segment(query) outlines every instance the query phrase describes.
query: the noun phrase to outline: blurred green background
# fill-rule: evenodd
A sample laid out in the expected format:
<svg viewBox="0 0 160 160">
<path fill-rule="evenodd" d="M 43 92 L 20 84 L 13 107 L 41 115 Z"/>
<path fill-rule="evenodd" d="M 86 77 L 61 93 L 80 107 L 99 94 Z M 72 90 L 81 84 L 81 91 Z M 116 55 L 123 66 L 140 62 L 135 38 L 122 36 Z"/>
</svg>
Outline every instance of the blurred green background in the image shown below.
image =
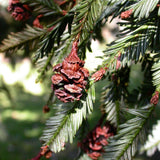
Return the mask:
<svg viewBox="0 0 160 160">
<path fill-rule="evenodd" d="M 50 92 L 50 86 L 46 81 L 45 85 L 40 84 L 36 84 L 35 81 L 37 76 L 37 72 L 34 68 L 34 66 L 29 59 L 29 55 L 25 55 L 23 49 L 17 53 L 13 55 L 7 55 L 3 53 L 0 53 L 0 160 L 28 160 L 36 156 L 40 150 L 41 144 L 39 139 L 45 126 L 45 120 L 51 115 L 43 113 L 42 109 L 46 102 Z M 25 24 L 18 22 L 14 21 L 8 12 L 6 8 L 7 8 L 8 0 L 0 0 L 0 42 L 5 38 L 9 32 L 16 32 L 22 29 Z"/>
</svg>

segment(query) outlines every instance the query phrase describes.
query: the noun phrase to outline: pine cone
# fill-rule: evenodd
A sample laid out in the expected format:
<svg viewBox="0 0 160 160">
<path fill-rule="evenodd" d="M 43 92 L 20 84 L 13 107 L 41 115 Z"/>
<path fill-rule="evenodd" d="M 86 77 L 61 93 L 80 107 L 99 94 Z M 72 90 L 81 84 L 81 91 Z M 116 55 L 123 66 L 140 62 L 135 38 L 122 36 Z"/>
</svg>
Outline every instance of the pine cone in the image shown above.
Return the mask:
<svg viewBox="0 0 160 160">
<path fill-rule="evenodd" d="M 31 10 L 28 5 L 24 4 L 23 4 L 18 0 L 11 0 L 8 7 L 8 11 L 11 12 L 12 12 L 12 18 L 13 16 L 15 20 L 20 21 L 24 21 L 28 19 L 31 15 Z"/>
<path fill-rule="evenodd" d="M 86 87 L 89 74 L 89 71 L 85 68 L 83 68 L 84 64 L 84 61 L 80 60 L 77 54 L 78 47 L 77 46 L 77 42 L 74 42 L 72 48 L 71 52 L 68 57 L 64 59 L 64 61 L 60 64 L 55 65 L 52 70 L 56 73 L 51 78 L 55 95 L 62 101 L 66 103 L 67 102 L 72 102 L 75 100 L 80 100 L 80 98 L 82 95 L 82 93 L 85 88 Z"/>
<path fill-rule="evenodd" d="M 88 156 L 93 159 L 96 160 L 97 160 L 99 156 L 100 157 L 102 152 L 104 151 L 103 148 L 105 146 L 108 144 L 107 139 L 112 136 L 114 135 L 114 130 L 112 126 L 107 122 L 102 128 L 100 125 L 96 126 L 96 128 L 91 131 L 83 141 L 79 143 L 79 145 L 84 152 L 87 153 Z"/>
</svg>

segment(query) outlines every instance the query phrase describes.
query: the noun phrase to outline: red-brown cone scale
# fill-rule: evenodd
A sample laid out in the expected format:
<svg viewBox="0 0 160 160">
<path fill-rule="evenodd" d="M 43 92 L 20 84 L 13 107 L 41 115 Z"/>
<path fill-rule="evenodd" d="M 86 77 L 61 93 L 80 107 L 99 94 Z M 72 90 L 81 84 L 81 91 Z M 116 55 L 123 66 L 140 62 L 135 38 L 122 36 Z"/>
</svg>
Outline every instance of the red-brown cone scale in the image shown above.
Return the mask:
<svg viewBox="0 0 160 160">
<path fill-rule="evenodd" d="M 82 150 L 86 153 L 87 153 L 88 156 L 94 160 L 97 160 L 101 155 L 104 152 L 103 147 L 107 145 L 108 145 L 108 143 L 107 139 L 112 136 L 114 135 L 115 131 L 112 126 L 111 126 L 109 122 L 106 122 L 103 127 L 100 124 L 98 125 L 90 132 L 89 133 L 86 137 L 82 142 L 78 143 L 78 146 L 81 147 Z"/>
<path fill-rule="evenodd" d="M 70 54 L 64 59 L 62 63 L 58 64 L 53 67 L 53 71 L 56 73 L 52 76 L 51 81 L 52 79 L 52 87 L 57 98 L 63 102 L 72 102 L 76 100 L 80 100 L 83 90 L 86 88 L 87 82 L 89 75 L 89 71 L 85 68 L 83 67 L 85 62 L 79 59 L 78 54 L 77 56 L 78 46 L 78 42 L 74 42 L 72 46 L 72 49 Z"/>
<path fill-rule="evenodd" d="M 159 92 L 157 91 L 156 90 L 153 96 L 150 101 L 151 104 L 157 105 L 157 104 L 159 100 Z"/>
<path fill-rule="evenodd" d="M 9 2 L 8 11 L 13 13 L 11 14 L 14 19 L 18 21 L 24 21 L 28 19 L 31 15 L 31 10 L 28 5 L 22 3 L 18 0 L 10 0 Z"/>
</svg>

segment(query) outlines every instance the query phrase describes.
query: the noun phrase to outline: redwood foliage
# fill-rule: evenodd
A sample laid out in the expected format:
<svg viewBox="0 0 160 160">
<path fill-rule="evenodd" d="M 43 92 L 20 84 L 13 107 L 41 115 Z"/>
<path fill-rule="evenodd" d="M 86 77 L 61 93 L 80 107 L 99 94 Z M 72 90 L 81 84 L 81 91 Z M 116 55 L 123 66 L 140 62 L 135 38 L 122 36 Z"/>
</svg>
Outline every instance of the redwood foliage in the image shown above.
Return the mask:
<svg viewBox="0 0 160 160">
<path fill-rule="evenodd" d="M 7 52 L 11 54 L 16 54 L 16 50 L 23 49 L 28 45 L 28 51 L 32 54 L 32 60 L 37 66 L 38 75 L 37 82 L 43 82 L 45 78 L 49 80 L 52 87 L 50 95 L 46 104 L 43 108 L 43 112 L 47 114 L 50 110 L 54 111 L 54 115 L 48 119 L 42 135 L 40 139 L 42 142 L 41 152 L 33 159 L 37 160 L 43 157 L 50 158 L 53 152 L 59 152 L 64 149 L 68 142 L 72 144 L 74 140 L 78 137 L 80 151 L 75 159 L 97 159 L 101 156 L 107 160 L 131 160 L 135 155 L 140 141 L 145 141 L 147 122 L 153 114 L 154 108 L 158 106 L 160 87 L 160 49 L 159 45 L 160 41 L 160 4 L 159 0 L 56 0 L 10 0 L 8 10 L 13 18 L 26 24 L 27 27 L 17 33 L 10 33 L 7 38 L 3 40 L 0 46 L 0 52 Z M 110 44 L 107 44 L 102 57 L 102 62 L 93 73 L 88 71 L 88 69 L 84 67 L 85 63 L 86 51 L 91 49 L 91 42 L 93 38 L 98 40 L 102 38 L 100 31 L 108 20 L 109 16 L 112 20 L 118 17 L 120 22 L 116 25 L 122 26 L 117 36 L 117 39 Z M 100 100 L 101 104 L 99 107 L 102 119 L 95 126 L 91 131 L 86 125 L 88 120 L 88 116 L 94 111 L 96 94 L 94 84 L 103 80 L 105 80 Z M 139 65 L 143 73 L 143 80 L 139 87 L 132 83 L 134 78 L 132 72 L 135 65 Z"/>
</svg>

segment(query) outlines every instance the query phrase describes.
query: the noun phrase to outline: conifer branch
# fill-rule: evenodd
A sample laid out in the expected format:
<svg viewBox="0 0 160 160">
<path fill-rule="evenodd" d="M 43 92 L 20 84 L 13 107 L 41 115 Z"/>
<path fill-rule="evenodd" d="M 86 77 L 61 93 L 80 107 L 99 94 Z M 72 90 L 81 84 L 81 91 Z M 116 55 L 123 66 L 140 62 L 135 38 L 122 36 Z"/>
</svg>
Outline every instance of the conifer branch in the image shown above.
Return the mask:
<svg viewBox="0 0 160 160">
<path fill-rule="evenodd" d="M 152 73 L 153 79 L 153 85 L 157 87 L 156 88 L 159 92 L 160 88 L 160 62 L 155 63 L 157 62 L 155 62 L 152 67 L 153 75 Z"/>
<path fill-rule="evenodd" d="M 80 2 L 74 9 L 76 15 L 74 19 L 74 25 L 72 31 L 72 35 L 70 35 L 74 38 L 79 38 L 79 45 L 80 47 L 83 43 L 86 44 L 87 40 L 88 39 L 89 39 L 91 33 L 92 33 L 97 20 L 101 14 L 103 10 L 103 3 L 105 3 L 104 1 L 100 0 L 88 0 L 87 2 L 85 1 Z"/>
<path fill-rule="evenodd" d="M 44 113 L 50 110 L 48 106 L 54 105 L 53 109 L 54 115 L 47 120 L 45 129 L 41 138 L 43 145 L 39 154 L 35 159 L 42 157 L 51 157 L 52 152 L 58 152 L 64 149 L 67 142 L 72 143 L 76 135 L 79 136 L 81 141 L 85 145 L 79 145 L 81 149 L 80 159 L 90 159 L 89 156 L 93 159 L 98 159 L 104 150 L 104 159 L 109 160 L 131 160 L 136 153 L 138 142 L 145 140 L 146 124 L 150 117 L 154 108 L 151 104 L 158 104 L 160 89 L 160 64 L 159 55 L 160 49 L 159 45 L 160 41 L 160 4 L 159 0 L 85 0 L 12 0 L 9 5 L 8 9 L 16 20 L 29 22 L 33 20 L 33 25 L 46 29 L 35 28 L 27 25 L 25 29 L 17 33 L 11 33 L 2 43 L 0 47 L 0 52 L 13 52 L 24 47 L 29 46 L 30 51 L 36 51 L 33 59 L 37 66 L 39 74 L 37 82 L 43 80 L 47 75 L 47 71 L 53 69 L 53 74 L 51 80 L 52 86 L 52 90 L 48 100 L 43 108 Z M 101 37 L 99 33 L 109 16 L 112 16 L 111 21 L 118 16 L 121 20 L 118 25 L 124 27 L 117 36 L 118 39 L 111 43 L 104 52 L 103 61 L 101 65 L 102 68 L 94 73 L 89 80 L 89 72 L 87 68 L 84 68 L 85 61 L 84 60 L 86 49 L 90 49 L 91 39 L 95 39 Z M 95 88 L 94 83 L 105 77 L 108 81 L 109 85 L 104 88 L 101 98 L 103 119 L 90 134 L 84 132 L 88 132 L 86 123 L 83 123 L 87 116 L 92 113 L 95 100 Z M 134 83 L 130 83 L 134 78 L 130 70 L 138 61 L 143 72 L 142 79 L 142 84 L 130 91 L 130 86 Z M 84 142 L 83 134 L 87 135 Z M 54 18 L 50 20 L 47 16 Z M 43 21 L 43 26 L 39 23 Z M 78 130 L 81 126 L 82 130 Z M 58 98 L 57 100 L 54 95 Z"/>
<path fill-rule="evenodd" d="M 128 110 L 129 112 L 130 113 L 136 117 L 129 120 L 125 123 L 120 125 L 119 127 L 120 129 L 117 135 L 110 139 L 108 146 L 105 147 L 104 159 L 109 160 L 131 160 L 132 158 L 135 154 L 137 149 L 137 145 L 139 141 L 139 140 L 143 142 L 145 136 L 144 133 L 144 128 L 146 124 L 146 123 L 150 116 L 154 108 L 155 107 L 148 106 L 144 107 L 143 107 L 139 110 L 134 109 L 130 110 L 130 109 Z"/>
<path fill-rule="evenodd" d="M 55 112 L 56 113 L 54 117 L 52 117 L 48 120 L 46 124 L 47 126 L 42 135 L 41 139 L 44 143 L 46 145 L 54 152 L 58 152 L 64 149 L 64 144 L 69 141 L 71 144 L 73 141 L 73 139 L 77 131 L 81 125 L 83 121 L 83 119 L 85 119 L 87 115 L 87 109 L 89 114 L 90 114 L 93 109 L 92 98 L 91 92 L 92 94 L 92 92 L 89 88 L 88 93 L 86 99 L 79 101 L 75 102 L 74 105 L 72 104 L 69 104 L 70 106 L 62 106 L 63 108 L 62 110 L 59 105 L 57 109 L 60 110 Z M 73 106 L 72 108 L 71 105 Z"/>
<path fill-rule="evenodd" d="M 111 72 L 110 75 L 110 81 L 111 81 L 108 85 L 103 88 L 102 97 L 102 111 L 103 111 L 107 114 L 106 119 L 117 128 L 117 130 L 119 129 L 119 125 L 121 122 L 122 117 L 121 117 L 120 113 L 123 107 L 127 105 L 128 104 L 125 104 L 128 98 L 129 94 L 128 89 L 127 91 L 126 86 L 128 86 L 129 80 L 130 79 L 126 77 L 129 77 L 130 69 L 126 67 L 124 68 L 122 68 L 122 69 L 115 72 Z"/>
<path fill-rule="evenodd" d="M 59 19 L 51 25 L 53 25 L 54 26 L 52 30 L 48 33 L 41 43 L 41 46 L 38 51 L 35 57 L 35 61 L 39 60 L 37 59 L 39 58 L 43 58 L 43 56 L 48 56 L 48 52 L 49 54 L 53 48 L 55 51 L 56 42 L 59 47 L 63 44 L 65 43 L 63 42 L 62 41 L 60 45 L 61 38 L 66 34 L 63 35 L 64 31 L 65 32 L 67 24 L 68 26 L 68 32 L 70 32 L 70 30 L 73 18 L 73 14 L 71 13 L 70 13 L 65 16 Z M 64 37 L 66 38 L 62 40 L 65 41 L 70 37 L 68 36 L 66 37 Z"/>
<path fill-rule="evenodd" d="M 129 66 L 133 61 L 137 62 L 140 61 L 141 58 L 144 57 L 145 53 L 147 49 L 151 43 L 155 34 L 156 34 L 157 28 L 155 25 L 149 25 L 143 24 L 145 25 L 142 25 L 137 28 L 124 37 L 121 38 L 112 43 L 111 44 L 109 48 L 108 46 L 108 49 L 104 51 L 106 60 L 104 60 L 104 64 L 109 64 L 107 65 L 115 70 L 116 68 L 117 59 L 116 57 L 120 56 L 121 66 L 121 67 L 125 67 L 127 65 Z"/>
<path fill-rule="evenodd" d="M 141 148 L 141 152 L 142 152 L 146 151 L 148 156 L 153 156 L 157 150 L 160 150 L 159 148 L 160 144 L 159 132 L 160 128 L 160 121 L 158 120 L 156 125 L 154 125 L 152 129 L 152 133 L 148 135 L 148 138 L 144 146 L 142 147 Z"/>
<path fill-rule="evenodd" d="M 53 0 L 33 0 L 35 1 L 29 0 L 22 0 L 23 3 L 27 3 L 29 6 L 34 8 L 33 12 L 34 10 L 34 12 L 39 14 L 43 14 L 43 16 L 53 15 L 58 14 L 62 15 L 63 13 L 63 12 L 59 6 L 55 3 L 54 4 Z"/>
<path fill-rule="evenodd" d="M 0 47 L 0 52 L 10 52 L 12 53 L 18 49 L 19 49 L 23 48 L 26 43 L 29 43 L 29 45 L 31 49 L 31 50 L 36 48 L 35 47 L 37 43 L 38 41 L 39 43 L 40 38 L 46 34 L 46 30 L 38 28 L 35 28 L 28 25 L 26 25 L 26 27 L 23 31 L 15 33 L 11 33 L 9 36 L 8 34 L 8 38 L 3 40 L 2 43 L 2 45 Z"/>
<path fill-rule="evenodd" d="M 134 17 L 138 17 L 139 20 L 143 18 L 148 18 L 150 14 L 156 7 L 159 2 L 159 0 L 151 0 L 153 1 L 147 0 L 140 0 L 142 1 L 138 1 L 134 4 L 129 7 L 129 9 L 132 9 L 134 13 Z"/>
<path fill-rule="evenodd" d="M 106 114 L 107 112 L 107 116 L 106 119 L 112 124 L 116 127 L 119 125 L 119 107 L 116 103 L 115 101 L 114 88 L 113 84 L 110 85 L 106 87 L 105 86 L 105 91 L 103 92 L 102 99 L 102 112 L 103 110 Z"/>
<path fill-rule="evenodd" d="M 105 24 L 107 21 L 109 16 L 113 16 L 112 17 L 111 21 L 116 17 L 120 15 L 120 14 L 124 9 L 125 7 L 123 6 L 129 6 L 127 5 L 131 3 L 131 2 L 126 0 L 122 0 L 116 1 L 118 0 L 112 0 L 108 2 L 107 2 L 106 6 L 105 4 L 106 7 L 100 16 L 97 22 L 97 25 Z"/>
<path fill-rule="evenodd" d="M 70 53 L 73 41 L 73 39 L 71 38 L 66 38 L 66 40 L 64 40 L 64 43 L 58 47 L 55 51 L 55 55 L 54 62 L 56 64 L 61 62 L 63 60 L 61 59 L 65 59 L 63 58 Z"/>
<path fill-rule="evenodd" d="M 37 70 L 39 73 L 39 74 L 36 80 L 37 84 L 40 80 L 40 83 L 44 78 L 46 73 L 52 66 L 52 59 L 54 55 L 54 54 L 51 53 L 48 57 L 43 57 L 43 58 L 38 60 L 36 64 Z"/>
</svg>

